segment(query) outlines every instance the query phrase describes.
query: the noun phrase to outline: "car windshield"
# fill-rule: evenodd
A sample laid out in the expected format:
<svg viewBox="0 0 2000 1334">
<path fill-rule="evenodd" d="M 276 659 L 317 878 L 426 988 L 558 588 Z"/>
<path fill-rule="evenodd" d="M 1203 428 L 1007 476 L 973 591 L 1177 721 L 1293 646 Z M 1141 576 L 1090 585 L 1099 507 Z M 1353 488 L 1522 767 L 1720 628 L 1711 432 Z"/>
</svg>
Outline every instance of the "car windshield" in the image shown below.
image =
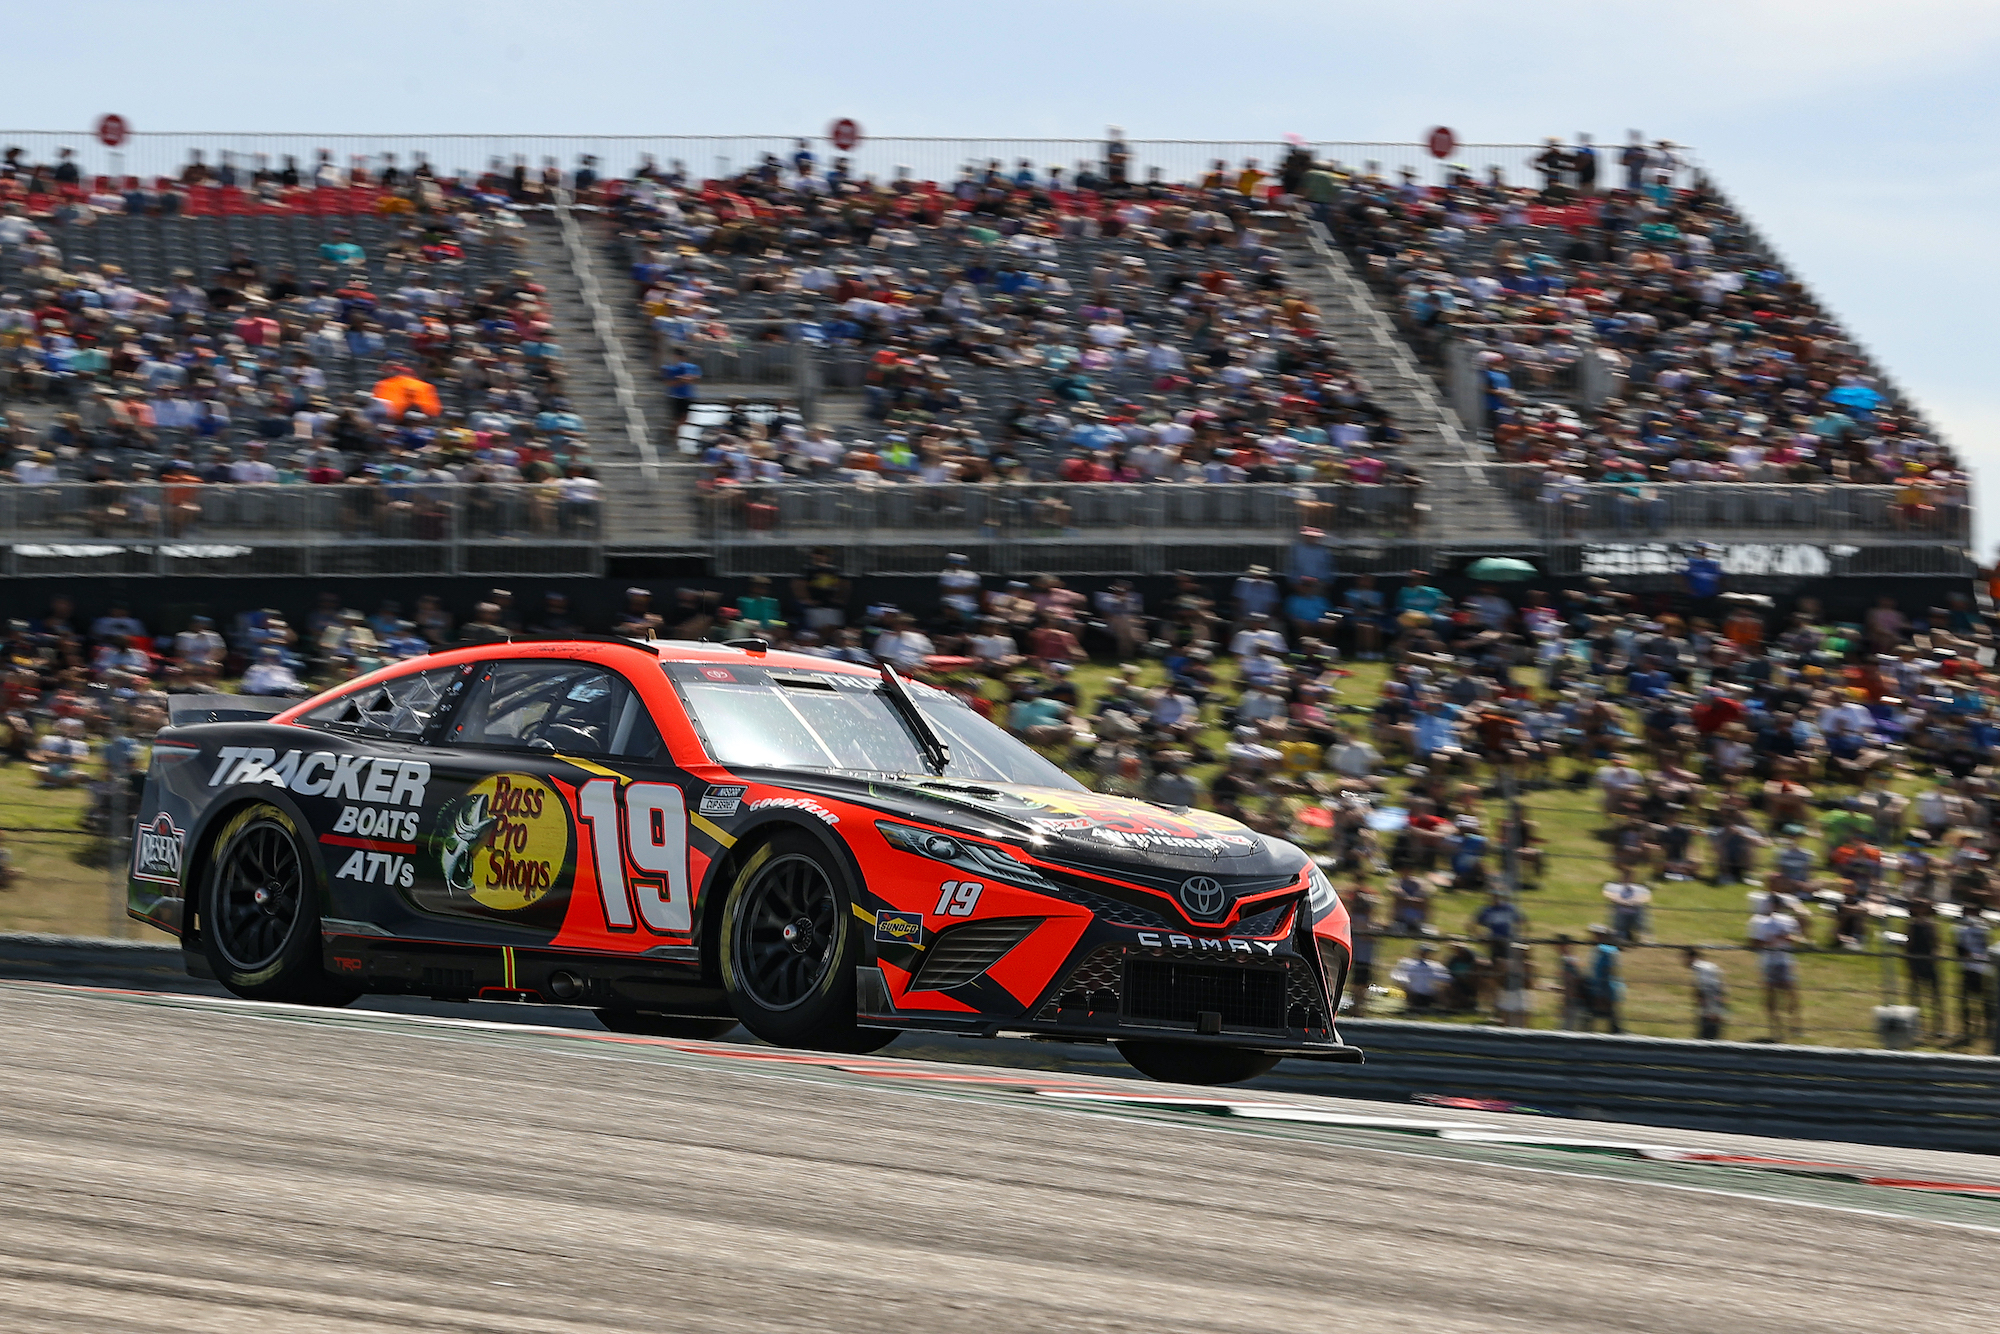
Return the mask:
<svg viewBox="0 0 2000 1334">
<path fill-rule="evenodd" d="M 876 678 L 842 673 L 801 671 L 742 664 L 663 663 L 680 690 L 711 757 L 719 763 L 742 766 L 921 775 L 930 772 L 918 741 Z M 1059 768 L 978 715 L 953 696 L 915 682 L 906 683 L 921 714 L 951 750 L 946 777 L 1074 789 L 1080 786 Z"/>
</svg>

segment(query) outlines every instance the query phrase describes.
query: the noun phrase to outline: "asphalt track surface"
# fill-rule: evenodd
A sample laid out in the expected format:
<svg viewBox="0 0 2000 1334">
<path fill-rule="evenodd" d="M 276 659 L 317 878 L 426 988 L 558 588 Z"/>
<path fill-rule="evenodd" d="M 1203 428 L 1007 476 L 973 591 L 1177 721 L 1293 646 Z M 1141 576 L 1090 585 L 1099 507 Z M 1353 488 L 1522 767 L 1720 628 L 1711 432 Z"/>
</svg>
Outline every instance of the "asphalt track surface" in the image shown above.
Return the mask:
<svg viewBox="0 0 2000 1334">
<path fill-rule="evenodd" d="M 1996 1159 L 1486 1116 L 1261 1092 L 1203 1090 L 880 1056 L 840 1058 L 447 1017 L 257 1006 L 196 996 L 96 991 L 0 982 L 0 1329 L 77 1331 L 1190 1330 L 1862 1332 L 1987 1328 L 1999 1312 L 2000 1200 L 1428 1135 L 1424 1123 L 1845 1162 L 1882 1176 L 2000 1185 Z"/>
</svg>

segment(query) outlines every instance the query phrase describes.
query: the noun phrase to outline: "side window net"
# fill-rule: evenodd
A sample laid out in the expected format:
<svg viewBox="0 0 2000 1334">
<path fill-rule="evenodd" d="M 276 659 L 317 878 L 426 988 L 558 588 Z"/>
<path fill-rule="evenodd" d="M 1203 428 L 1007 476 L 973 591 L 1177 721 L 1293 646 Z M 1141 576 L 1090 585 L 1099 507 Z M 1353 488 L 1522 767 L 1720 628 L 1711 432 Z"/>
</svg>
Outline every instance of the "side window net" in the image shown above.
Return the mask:
<svg viewBox="0 0 2000 1334">
<path fill-rule="evenodd" d="M 305 714 L 300 720 L 310 726 L 400 740 L 420 740 L 459 669 L 442 668 L 407 675 L 351 691 Z"/>
</svg>

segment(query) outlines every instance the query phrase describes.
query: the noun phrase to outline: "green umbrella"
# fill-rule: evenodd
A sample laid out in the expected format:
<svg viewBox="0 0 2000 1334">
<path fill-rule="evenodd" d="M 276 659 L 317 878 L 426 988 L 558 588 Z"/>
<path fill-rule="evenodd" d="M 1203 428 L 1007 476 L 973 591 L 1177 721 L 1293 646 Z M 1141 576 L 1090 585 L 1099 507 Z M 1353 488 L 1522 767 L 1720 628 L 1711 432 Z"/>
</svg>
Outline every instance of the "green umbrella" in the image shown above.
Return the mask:
<svg viewBox="0 0 2000 1334">
<path fill-rule="evenodd" d="M 1523 581 L 1539 577 L 1540 571 L 1529 562 L 1515 558 L 1489 557 L 1475 561 L 1465 569 L 1466 576 L 1475 579 L 1504 582 L 1513 581 Z"/>
</svg>

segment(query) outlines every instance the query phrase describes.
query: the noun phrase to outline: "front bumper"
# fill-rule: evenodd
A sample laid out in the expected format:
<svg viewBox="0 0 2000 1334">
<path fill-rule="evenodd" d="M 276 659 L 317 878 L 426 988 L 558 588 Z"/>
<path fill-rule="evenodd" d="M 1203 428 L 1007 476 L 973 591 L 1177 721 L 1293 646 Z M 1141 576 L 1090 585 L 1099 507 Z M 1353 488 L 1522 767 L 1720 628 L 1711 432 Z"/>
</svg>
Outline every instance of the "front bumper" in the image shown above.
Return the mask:
<svg viewBox="0 0 2000 1334">
<path fill-rule="evenodd" d="M 858 1022 L 864 1026 L 975 1037 L 1021 1036 L 1044 1040 L 1098 1043 L 1155 1041 L 1263 1052 L 1287 1058 L 1358 1064 L 1365 1060 L 1361 1049 L 1344 1044 L 1322 1010 L 1310 1016 L 1307 1026 L 1262 1025 L 1244 1021 L 1243 1015 L 1196 1011 L 1192 1020 L 1163 1019 L 1129 1013 L 1123 984 L 1086 989 L 1069 984 L 1032 1014 L 1007 1017 L 901 1010 L 895 1006 L 879 968 L 862 967 L 858 975 Z M 1314 977 L 1300 959 L 1279 971 L 1294 999 Z M 1104 960 L 1093 960 L 1073 972 L 1067 983 L 1079 977 L 1109 983 Z"/>
</svg>

